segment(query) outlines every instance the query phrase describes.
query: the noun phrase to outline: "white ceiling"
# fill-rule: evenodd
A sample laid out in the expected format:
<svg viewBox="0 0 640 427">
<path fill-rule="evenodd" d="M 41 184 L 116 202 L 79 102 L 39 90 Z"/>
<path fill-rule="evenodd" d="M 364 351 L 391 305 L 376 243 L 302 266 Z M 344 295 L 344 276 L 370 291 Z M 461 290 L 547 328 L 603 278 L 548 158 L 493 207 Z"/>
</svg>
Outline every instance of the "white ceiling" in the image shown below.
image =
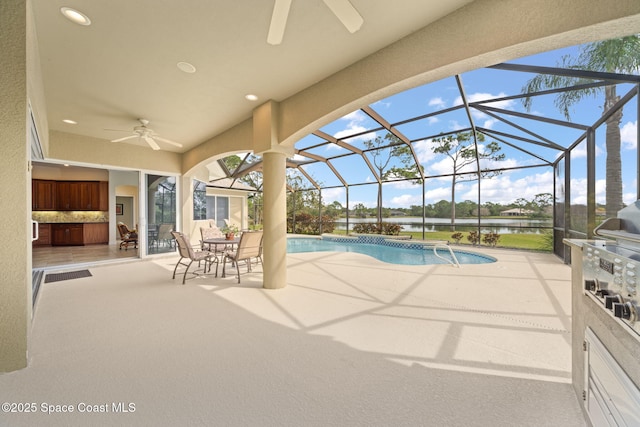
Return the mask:
<svg viewBox="0 0 640 427">
<path fill-rule="evenodd" d="M 364 24 L 358 32 L 350 34 L 322 0 L 293 0 L 282 45 L 272 46 L 266 41 L 274 0 L 127 0 L 87 1 L 37 0 L 33 2 L 50 129 L 111 140 L 128 135 L 111 129 L 132 130 L 140 117 L 150 120 L 149 126 L 160 136 L 184 144 L 182 149 L 160 143 L 163 149 L 184 152 L 249 117 L 256 106 L 270 99 L 280 101 L 463 6 L 473 0 L 350 0 L 364 19 Z M 93 23 L 89 26 L 80 26 L 65 19 L 60 12 L 62 6 L 72 7 L 87 15 Z M 192 63 L 198 71 L 193 74 L 184 73 L 175 65 L 181 61 Z M 252 103 L 244 98 L 250 92 L 260 99 Z M 62 119 L 76 120 L 78 125 L 63 124 Z M 126 142 L 146 146 L 144 142 L 133 139 Z"/>
</svg>

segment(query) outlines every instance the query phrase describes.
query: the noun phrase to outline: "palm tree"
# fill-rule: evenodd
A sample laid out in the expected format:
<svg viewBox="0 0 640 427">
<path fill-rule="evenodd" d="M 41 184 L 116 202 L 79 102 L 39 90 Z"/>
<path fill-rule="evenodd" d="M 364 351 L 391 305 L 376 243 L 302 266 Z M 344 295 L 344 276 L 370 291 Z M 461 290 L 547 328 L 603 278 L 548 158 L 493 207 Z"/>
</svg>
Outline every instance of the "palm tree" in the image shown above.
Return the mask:
<svg viewBox="0 0 640 427">
<path fill-rule="evenodd" d="M 640 34 L 626 37 L 597 42 L 585 45 L 576 59 L 565 55 L 561 60 L 560 67 L 604 72 L 637 73 L 640 68 Z M 620 125 L 622 118 L 622 108 L 606 120 L 606 216 L 615 216 L 623 206 L 620 144 L 621 146 Z M 541 74 L 530 80 L 523 88 L 522 93 L 531 93 L 546 89 L 553 89 L 576 85 L 588 82 L 582 78 Z M 556 106 L 570 121 L 570 107 L 586 97 L 599 95 L 602 91 L 602 87 L 596 87 L 560 93 L 555 101 Z M 604 98 L 603 115 L 621 98 L 616 93 L 616 85 L 609 85 L 604 87 Z M 526 109 L 530 110 L 532 102 L 532 97 L 522 99 Z"/>
</svg>

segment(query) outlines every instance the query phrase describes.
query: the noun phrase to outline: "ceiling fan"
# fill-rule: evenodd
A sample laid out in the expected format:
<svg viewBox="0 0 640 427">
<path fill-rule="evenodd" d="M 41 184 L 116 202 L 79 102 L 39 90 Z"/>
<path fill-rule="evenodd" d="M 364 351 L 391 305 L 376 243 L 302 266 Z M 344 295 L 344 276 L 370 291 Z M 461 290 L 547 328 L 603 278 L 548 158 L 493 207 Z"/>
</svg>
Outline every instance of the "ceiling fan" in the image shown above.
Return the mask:
<svg viewBox="0 0 640 427">
<path fill-rule="evenodd" d="M 347 29 L 350 33 L 354 33 L 360 29 L 363 23 L 363 18 L 354 7 L 349 0 L 322 0 L 331 10 Z M 267 40 L 270 45 L 279 45 L 282 41 L 292 0 L 275 0 L 273 12 Z"/>
<path fill-rule="evenodd" d="M 141 125 L 133 127 L 133 135 L 113 140 L 110 142 L 122 142 L 130 139 L 137 138 L 142 139 L 154 150 L 160 150 L 160 147 L 156 141 L 160 141 L 169 144 L 173 145 L 177 147 L 182 147 L 182 144 L 160 137 L 151 129 L 147 127 L 149 120 L 143 119 L 138 119 Z"/>
</svg>

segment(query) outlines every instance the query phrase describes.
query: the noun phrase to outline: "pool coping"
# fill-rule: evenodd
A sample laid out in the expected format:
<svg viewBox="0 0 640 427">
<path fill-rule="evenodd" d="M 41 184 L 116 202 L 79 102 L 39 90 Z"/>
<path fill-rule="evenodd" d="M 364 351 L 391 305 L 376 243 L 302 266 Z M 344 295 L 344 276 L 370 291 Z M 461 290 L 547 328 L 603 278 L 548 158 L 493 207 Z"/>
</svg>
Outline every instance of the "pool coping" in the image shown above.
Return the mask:
<svg viewBox="0 0 640 427">
<path fill-rule="evenodd" d="M 497 258 L 486 254 L 465 249 L 455 248 L 450 245 L 449 241 L 443 240 L 423 240 L 407 238 L 396 239 L 397 236 L 392 236 L 373 234 L 354 234 L 347 236 L 339 236 L 332 234 L 324 233 L 320 236 L 314 235 L 288 235 L 288 238 L 306 238 L 320 240 L 326 240 L 341 243 L 366 243 L 399 248 L 403 248 L 417 250 L 442 250 L 453 251 L 456 253 L 467 254 L 483 258 L 487 260 L 491 263 L 497 262 Z"/>
</svg>

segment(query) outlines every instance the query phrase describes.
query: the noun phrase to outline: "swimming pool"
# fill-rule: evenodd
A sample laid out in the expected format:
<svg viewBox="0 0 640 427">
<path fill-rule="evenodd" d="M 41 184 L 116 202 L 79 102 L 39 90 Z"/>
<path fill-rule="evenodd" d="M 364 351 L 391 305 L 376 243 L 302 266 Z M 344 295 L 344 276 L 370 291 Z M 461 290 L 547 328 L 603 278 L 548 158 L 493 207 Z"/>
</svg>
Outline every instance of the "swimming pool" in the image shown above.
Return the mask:
<svg viewBox="0 0 640 427">
<path fill-rule="evenodd" d="M 401 242 L 386 240 L 384 238 L 373 240 L 377 243 L 371 243 L 371 239 L 366 240 L 362 239 L 358 240 L 343 238 L 328 239 L 324 238 L 301 238 L 289 237 L 287 241 L 287 252 L 292 253 L 329 251 L 348 252 L 355 252 L 371 256 L 383 262 L 406 265 L 418 265 L 447 264 L 452 259 L 448 249 L 437 249 L 438 254 L 445 260 L 434 255 L 433 248 L 422 243 L 409 241 Z M 485 255 L 456 249 L 452 251 L 460 264 L 479 264 L 496 262 L 495 258 Z"/>
</svg>

